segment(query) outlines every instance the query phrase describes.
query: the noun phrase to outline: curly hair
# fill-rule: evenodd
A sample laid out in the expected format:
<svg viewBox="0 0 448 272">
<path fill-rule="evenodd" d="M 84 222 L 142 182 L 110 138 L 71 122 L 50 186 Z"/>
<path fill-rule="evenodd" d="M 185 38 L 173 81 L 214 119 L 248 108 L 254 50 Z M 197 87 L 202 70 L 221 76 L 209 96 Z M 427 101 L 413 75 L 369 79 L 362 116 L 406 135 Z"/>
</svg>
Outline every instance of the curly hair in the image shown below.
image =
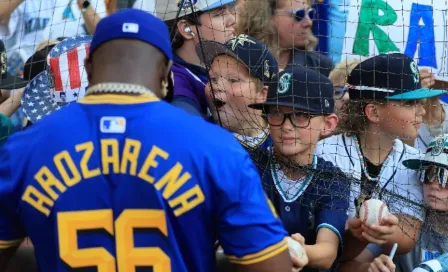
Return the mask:
<svg viewBox="0 0 448 272">
<path fill-rule="evenodd" d="M 347 78 L 350 74 L 353 69 L 359 64 L 362 62 L 359 60 L 345 60 L 347 61 L 342 61 L 336 65 L 334 69 L 330 72 L 329 77 L 328 77 L 332 83 L 336 86 L 340 85 L 343 86 L 346 84 Z"/>
<path fill-rule="evenodd" d="M 284 0 L 244 0 L 244 9 L 239 16 L 237 24 L 237 34 L 246 34 L 253 37 L 258 40 L 261 41 L 267 45 L 273 53 L 278 52 L 279 46 L 279 39 L 277 31 L 271 20 L 274 15 L 276 10 L 281 7 Z M 315 37 L 310 28 L 309 42 L 306 47 L 307 50 L 314 50 L 318 43 L 318 39 Z M 310 0 L 306 1 L 310 4 Z"/>
<path fill-rule="evenodd" d="M 340 120 L 338 124 L 338 131 L 346 134 L 349 136 L 353 136 L 358 134 L 361 132 L 365 132 L 370 122 L 367 117 L 365 113 L 365 109 L 368 104 L 382 104 L 386 101 L 378 100 L 367 100 L 350 99 L 343 107 L 339 116 Z"/>
</svg>

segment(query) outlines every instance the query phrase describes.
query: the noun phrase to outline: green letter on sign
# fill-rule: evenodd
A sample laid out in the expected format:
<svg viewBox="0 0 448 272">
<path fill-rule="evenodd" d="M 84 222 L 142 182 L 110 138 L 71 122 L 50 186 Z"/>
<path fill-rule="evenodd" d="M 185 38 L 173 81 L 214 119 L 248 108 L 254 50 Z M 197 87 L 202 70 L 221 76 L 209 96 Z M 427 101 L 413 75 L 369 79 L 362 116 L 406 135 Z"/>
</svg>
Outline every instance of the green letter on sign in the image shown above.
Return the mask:
<svg viewBox="0 0 448 272">
<path fill-rule="evenodd" d="M 363 0 L 361 6 L 360 15 L 353 49 L 353 53 L 360 55 L 367 56 L 369 55 L 369 45 L 370 33 L 372 32 L 375 43 L 380 53 L 385 53 L 393 51 L 399 51 L 396 45 L 392 42 L 387 34 L 376 25 L 384 26 L 393 25 L 397 19 L 397 15 L 396 13 L 389 4 L 382 0 Z M 383 15 L 378 14 L 382 10 Z"/>
</svg>

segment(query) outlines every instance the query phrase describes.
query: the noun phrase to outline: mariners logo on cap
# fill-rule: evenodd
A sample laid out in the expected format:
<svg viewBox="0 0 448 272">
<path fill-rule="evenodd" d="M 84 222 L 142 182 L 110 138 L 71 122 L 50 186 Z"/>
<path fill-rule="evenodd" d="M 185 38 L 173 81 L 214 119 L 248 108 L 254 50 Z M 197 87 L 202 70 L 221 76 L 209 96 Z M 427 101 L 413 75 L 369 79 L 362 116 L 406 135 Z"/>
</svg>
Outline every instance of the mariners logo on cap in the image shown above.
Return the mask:
<svg viewBox="0 0 448 272">
<path fill-rule="evenodd" d="M 443 151 L 445 147 L 445 143 L 447 140 L 447 138 L 445 137 L 438 137 L 440 138 L 436 138 L 430 145 L 431 151 L 431 155 L 436 156 L 440 155 Z"/>
<path fill-rule="evenodd" d="M 176 0 L 177 7 L 180 8 L 184 9 L 191 8 L 191 6 L 194 6 L 197 2 L 197 0 Z"/>
<path fill-rule="evenodd" d="M 1 67 L 1 72 L 0 76 L 6 74 L 7 70 L 7 57 L 6 52 L 1 52 L 0 59 L 1 57 L 0 61 Z"/>
<path fill-rule="evenodd" d="M 414 79 L 414 83 L 416 84 L 420 82 L 420 76 L 417 64 L 413 61 L 412 61 L 410 65 L 410 68 L 413 74 Z"/>
<path fill-rule="evenodd" d="M 292 74 L 290 73 L 284 73 L 280 78 L 279 80 L 279 84 L 277 92 L 281 94 L 285 93 L 289 90 L 291 83 Z"/>
<path fill-rule="evenodd" d="M 230 46 L 231 44 L 231 49 L 233 52 L 238 45 L 244 46 L 244 43 L 247 42 L 254 44 L 256 44 L 248 35 L 244 34 L 241 34 L 229 41 Z"/>
</svg>

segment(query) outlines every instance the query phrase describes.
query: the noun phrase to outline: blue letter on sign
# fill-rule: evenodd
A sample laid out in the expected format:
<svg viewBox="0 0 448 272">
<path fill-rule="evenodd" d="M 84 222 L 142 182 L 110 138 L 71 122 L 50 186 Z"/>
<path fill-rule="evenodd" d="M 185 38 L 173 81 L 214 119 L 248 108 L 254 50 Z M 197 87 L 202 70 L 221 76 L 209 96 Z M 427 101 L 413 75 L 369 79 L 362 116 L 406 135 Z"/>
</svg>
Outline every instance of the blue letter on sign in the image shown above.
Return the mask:
<svg viewBox="0 0 448 272">
<path fill-rule="evenodd" d="M 432 67 L 437 69 L 436 53 L 435 42 L 434 25 L 433 18 L 433 7 L 428 5 L 424 5 L 413 3 L 411 11 L 408 39 L 405 51 L 404 53 L 410 57 L 414 58 L 418 42 L 420 45 L 420 47 L 418 59 L 419 59 L 418 64 L 421 66 L 425 66 Z M 419 23 L 422 19 L 424 25 L 419 25 Z"/>
</svg>

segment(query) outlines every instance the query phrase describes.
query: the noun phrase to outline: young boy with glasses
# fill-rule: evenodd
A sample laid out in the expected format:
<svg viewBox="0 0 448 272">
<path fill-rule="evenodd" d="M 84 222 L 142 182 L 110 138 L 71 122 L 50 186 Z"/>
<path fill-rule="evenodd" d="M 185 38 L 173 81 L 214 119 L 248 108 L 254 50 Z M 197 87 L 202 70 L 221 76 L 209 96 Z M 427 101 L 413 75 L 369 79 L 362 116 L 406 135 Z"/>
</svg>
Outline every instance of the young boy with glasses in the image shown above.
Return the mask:
<svg viewBox="0 0 448 272">
<path fill-rule="evenodd" d="M 339 254 L 342 244 L 342 237 L 347 217 L 346 210 L 349 205 L 349 182 L 341 172 L 330 163 L 313 155 L 315 147 L 320 138 L 329 136 L 338 124 L 338 119 L 334 112 L 333 84 L 326 77 L 315 71 L 302 66 L 295 66 L 279 73 L 272 81 L 268 89 L 267 102 L 249 105 L 251 108 L 261 109 L 266 113 L 273 142 L 273 148 L 265 152 L 252 153 L 252 157 L 259 169 L 265 191 L 273 204 L 286 229 L 290 235 L 298 233 L 305 238 L 305 250 L 308 256 L 309 263 L 303 271 L 314 271 L 331 269 Z"/>
</svg>

